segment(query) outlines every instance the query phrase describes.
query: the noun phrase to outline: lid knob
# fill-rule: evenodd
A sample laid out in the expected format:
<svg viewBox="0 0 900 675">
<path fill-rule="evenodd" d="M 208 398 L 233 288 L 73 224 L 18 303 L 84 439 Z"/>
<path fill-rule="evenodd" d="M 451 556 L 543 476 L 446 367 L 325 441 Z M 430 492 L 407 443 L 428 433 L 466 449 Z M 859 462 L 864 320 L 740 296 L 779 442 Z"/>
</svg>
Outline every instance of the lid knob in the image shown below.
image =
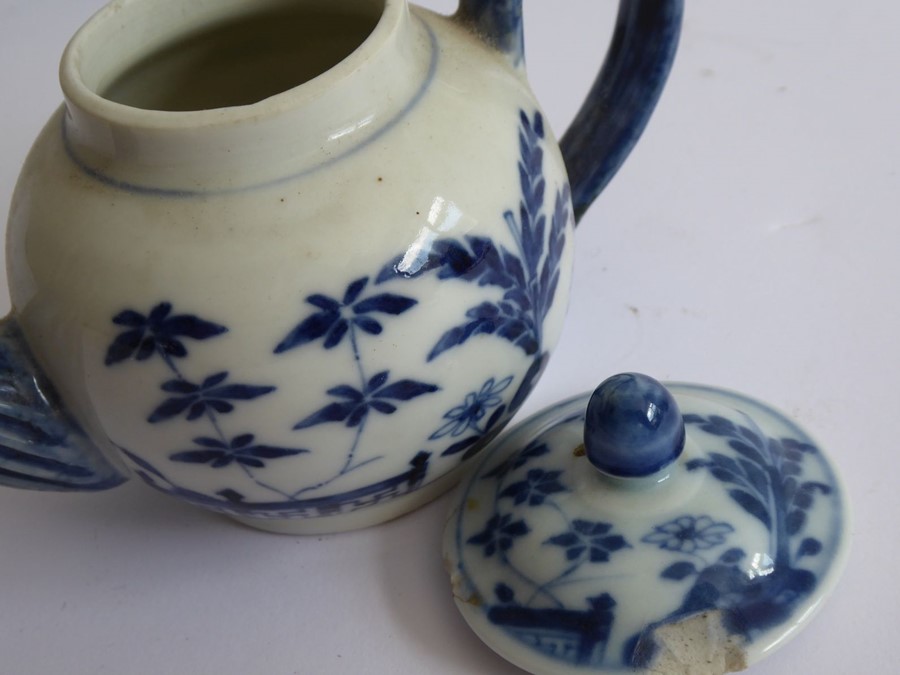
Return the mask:
<svg viewBox="0 0 900 675">
<path fill-rule="evenodd" d="M 683 450 L 685 439 L 683 418 L 675 399 L 665 387 L 653 378 L 639 373 L 623 373 L 608 378 L 595 389 L 589 400 L 585 418 L 584 443 L 588 459 L 595 468 L 608 475 L 621 478 L 638 478 L 653 475 L 676 460 Z"/>
</svg>

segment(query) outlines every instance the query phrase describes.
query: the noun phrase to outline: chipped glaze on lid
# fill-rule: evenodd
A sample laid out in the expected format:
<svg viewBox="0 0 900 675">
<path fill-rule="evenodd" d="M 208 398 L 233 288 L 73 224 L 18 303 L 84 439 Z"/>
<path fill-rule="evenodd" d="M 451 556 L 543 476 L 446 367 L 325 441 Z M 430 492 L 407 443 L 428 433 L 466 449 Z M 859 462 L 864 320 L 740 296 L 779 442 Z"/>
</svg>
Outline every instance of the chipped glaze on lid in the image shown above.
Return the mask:
<svg viewBox="0 0 900 675">
<path fill-rule="evenodd" d="M 463 483 L 445 532 L 444 548 L 456 604 L 471 627 L 500 655 L 532 673 L 655 672 L 725 673 L 743 669 L 773 651 L 805 625 L 836 582 L 847 553 L 845 493 L 829 460 L 802 429 L 769 406 L 728 390 L 678 383 L 665 387 L 643 374 L 622 374 L 605 381 L 595 392 L 567 400 L 525 421 L 488 450 L 475 472 Z"/>
</svg>

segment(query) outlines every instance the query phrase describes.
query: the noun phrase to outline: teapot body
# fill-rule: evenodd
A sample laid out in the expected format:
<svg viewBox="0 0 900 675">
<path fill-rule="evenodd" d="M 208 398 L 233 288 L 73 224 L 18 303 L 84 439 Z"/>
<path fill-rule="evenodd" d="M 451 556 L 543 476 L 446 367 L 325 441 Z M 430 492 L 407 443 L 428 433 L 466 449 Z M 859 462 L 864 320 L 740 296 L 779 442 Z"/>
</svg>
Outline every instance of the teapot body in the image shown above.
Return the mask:
<svg viewBox="0 0 900 675">
<path fill-rule="evenodd" d="M 348 529 L 380 522 L 414 508 L 452 485 L 457 469 L 503 427 L 532 389 L 560 333 L 571 275 L 573 214 L 563 159 L 520 70 L 453 20 L 391 2 L 366 42 L 337 67 L 310 80 L 298 101 L 281 94 L 252 105 L 252 115 L 143 111 L 68 87 L 66 105 L 52 117 L 27 159 L 14 197 L 8 233 L 9 276 L 14 314 L 29 349 L 73 418 L 114 466 L 167 493 L 270 530 L 303 533 Z M 68 56 L 89 72 L 92 53 L 79 50 L 77 42 Z M 114 76 L 80 72 L 82 80 L 110 81 Z M 401 58 L 405 69 L 399 77 L 390 65 Z"/>
</svg>

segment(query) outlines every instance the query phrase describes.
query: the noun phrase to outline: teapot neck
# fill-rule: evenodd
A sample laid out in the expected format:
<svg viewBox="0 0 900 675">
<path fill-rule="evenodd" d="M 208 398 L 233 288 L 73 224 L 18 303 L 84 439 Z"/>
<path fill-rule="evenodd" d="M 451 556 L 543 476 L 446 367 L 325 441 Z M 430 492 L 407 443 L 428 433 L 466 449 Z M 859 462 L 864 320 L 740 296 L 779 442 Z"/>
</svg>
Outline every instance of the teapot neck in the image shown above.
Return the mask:
<svg viewBox="0 0 900 675">
<path fill-rule="evenodd" d="M 123 0 L 104 8 L 73 37 L 62 58 L 60 77 L 66 101 L 62 135 L 70 158 L 92 177 L 119 188 L 148 193 L 204 194 L 233 191 L 278 182 L 338 160 L 365 145 L 398 122 L 418 102 L 434 73 L 438 51 L 430 28 L 419 17 L 411 15 L 405 0 L 195 0 Z"/>
</svg>

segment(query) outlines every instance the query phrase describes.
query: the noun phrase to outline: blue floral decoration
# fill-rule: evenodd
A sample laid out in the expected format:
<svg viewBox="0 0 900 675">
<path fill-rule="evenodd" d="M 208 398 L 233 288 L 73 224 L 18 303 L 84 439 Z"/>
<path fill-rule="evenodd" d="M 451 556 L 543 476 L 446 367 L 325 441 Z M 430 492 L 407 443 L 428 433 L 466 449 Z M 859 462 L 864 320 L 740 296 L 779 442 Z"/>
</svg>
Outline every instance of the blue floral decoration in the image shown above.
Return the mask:
<svg viewBox="0 0 900 675">
<path fill-rule="evenodd" d="M 547 497 L 553 494 L 568 491 L 566 487 L 560 483 L 559 478 L 562 471 L 546 471 L 542 469 L 536 468 L 528 471 L 524 479 L 511 484 L 498 494 L 500 498 L 508 497 L 513 499 L 514 504 L 518 505 L 527 502 L 531 506 L 538 506 L 544 503 Z"/>
<path fill-rule="evenodd" d="M 446 436 L 457 437 L 471 430 L 481 435 L 486 431 L 478 426 L 489 410 L 498 406 L 502 403 L 501 393 L 507 389 L 512 381 L 513 376 L 509 376 L 497 382 L 493 377 L 486 380 L 479 391 L 470 392 L 462 403 L 446 412 L 443 417 L 448 421 L 430 435 L 429 440 L 436 440 Z"/>
<path fill-rule="evenodd" d="M 728 534 L 732 533 L 734 529 L 730 524 L 723 522 L 716 522 L 708 515 L 696 516 L 684 515 L 661 525 L 654 526 L 653 531 L 642 538 L 642 542 L 658 545 L 662 549 L 681 552 L 689 554 L 699 550 L 709 549 L 724 543 Z"/>
<path fill-rule="evenodd" d="M 551 537 L 544 543 L 564 548 L 567 560 L 572 561 L 584 559 L 592 563 L 601 563 L 608 562 L 611 554 L 622 549 L 630 546 L 623 536 L 616 534 L 611 534 L 612 525 L 604 522 L 594 522 L 581 519 L 574 519 L 568 532 Z"/>
<path fill-rule="evenodd" d="M 512 547 L 515 538 L 526 535 L 530 530 L 524 520 L 512 521 L 512 514 L 495 514 L 487 522 L 484 530 L 468 539 L 469 544 L 483 547 L 485 557 L 491 557 L 497 552 L 504 553 Z"/>
</svg>

